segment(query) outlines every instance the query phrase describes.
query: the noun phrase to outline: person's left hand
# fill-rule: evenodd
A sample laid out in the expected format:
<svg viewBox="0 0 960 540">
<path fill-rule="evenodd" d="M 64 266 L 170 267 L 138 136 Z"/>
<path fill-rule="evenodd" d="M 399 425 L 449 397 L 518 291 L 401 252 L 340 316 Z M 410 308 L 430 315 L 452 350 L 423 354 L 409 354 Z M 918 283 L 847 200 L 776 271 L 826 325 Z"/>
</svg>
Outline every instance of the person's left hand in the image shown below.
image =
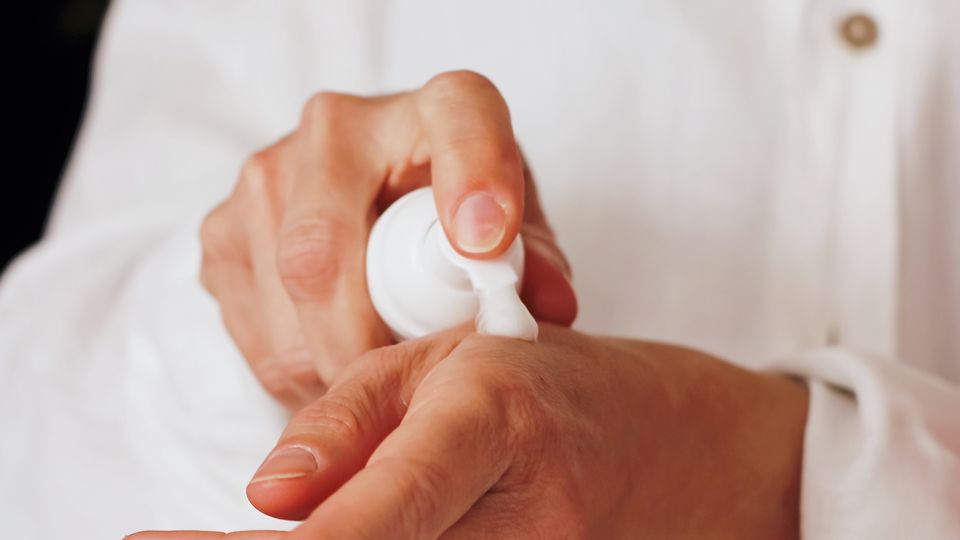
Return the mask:
<svg viewBox="0 0 960 540">
<path fill-rule="evenodd" d="M 488 259 L 504 254 L 521 233 L 525 252 L 521 297 L 536 320 L 569 326 L 577 315 L 577 304 L 567 263 L 538 200 L 534 179 L 515 141 L 507 102 L 490 80 L 472 71 L 454 71 L 437 75 L 417 90 L 370 98 L 321 91 L 305 103 L 299 125 L 280 140 L 250 156 L 242 167 L 232 194 L 205 217 L 200 232 L 202 247 L 201 283 L 218 302 L 224 326 L 264 389 L 292 412 L 320 397 L 347 364 L 368 350 L 393 343 L 390 332 L 373 307 L 366 284 L 365 257 L 368 234 L 377 216 L 397 199 L 415 189 L 432 185 L 438 220 L 453 248 L 467 258 Z"/>
<path fill-rule="evenodd" d="M 670 345 L 594 337 L 544 324 L 539 343 L 480 336 L 459 329 L 369 352 L 351 366 L 326 395 L 296 415 L 248 487 L 248 497 L 258 509 L 276 517 L 307 520 L 291 532 L 242 532 L 225 537 L 237 540 L 432 538 L 663 538 L 797 538 L 799 476 L 807 398 L 804 386 L 777 376 L 747 371 L 702 353 Z M 130 540 L 222 540 L 223 532 L 140 532 Z"/>
</svg>

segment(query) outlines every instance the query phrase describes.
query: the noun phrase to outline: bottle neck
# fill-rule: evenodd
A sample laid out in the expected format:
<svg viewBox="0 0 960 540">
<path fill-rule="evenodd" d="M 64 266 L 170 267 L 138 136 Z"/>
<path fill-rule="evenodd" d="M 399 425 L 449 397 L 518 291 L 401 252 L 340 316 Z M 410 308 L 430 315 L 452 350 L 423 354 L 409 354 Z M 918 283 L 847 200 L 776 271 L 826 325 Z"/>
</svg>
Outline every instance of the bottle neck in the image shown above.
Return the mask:
<svg viewBox="0 0 960 540">
<path fill-rule="evenodd" d="M 519 293 L 523 267 L 523 253 L 522 242 L 519 237 L 503 256 L 489 260 L 475 260 L 466 258 L 455 251 L 443 231 L 438 221 L 434 221 L 424 236 L 421 255 L 426 272 L 450 286 L 463 290 L 471 290 L 478 296 L 479 312 L 476 319 L 476 328 L 479 334 L 495 335 L 535 341 L 538 333 L 538 325 L 520 299 Z"/>
<path fill-rule="evenodd" d="M 467 272 L 462 264 L 458 265 L 449 256 L 450 251 L 455 253 L 446 237 L 438 220 L 434 220 L 424 235 L 420 249 L 420 256 L 424 270 L 428 275 L 437 279 L 449 286 L 459 290 L 473 290 L 473 285 Z"/>
</svg>

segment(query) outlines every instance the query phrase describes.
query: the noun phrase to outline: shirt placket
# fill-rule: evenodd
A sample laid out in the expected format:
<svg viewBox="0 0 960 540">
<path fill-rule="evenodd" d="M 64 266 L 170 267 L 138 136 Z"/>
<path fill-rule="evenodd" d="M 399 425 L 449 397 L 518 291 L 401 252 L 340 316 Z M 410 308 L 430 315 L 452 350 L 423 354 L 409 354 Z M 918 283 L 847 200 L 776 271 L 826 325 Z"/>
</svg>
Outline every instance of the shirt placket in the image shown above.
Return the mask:
<svg viewBox="0 0 960 540">
<path fill-rule="evenodd" d="M 894 91 L 895 1 L 852 2 L 813 0 L 800 13 L 793 63 L 789 67 L 790 118 L 785 141 L 788 151 L 782 176 L 770 180 L 775 184 L 770 236 L 771 268 L 769 273 L 777 342 L 794 350 L 826 344 L 892 354 L 896 349 L 897 233 L 897 171 Z"/>
<path fill-rule="evenodd" d="M 898 208 L 895 53 L 897 36 L 897 2 L 888 0 L 865 2 L 825 2 L 821 11 L 822 29 L 834 60 L 827 65 L 831 71 L 823 74 L 837 80 L 835 110 L 823 112 L 836 116 L 836 160 L 831 240 L 831 303 L 828 339 L 839 346 L 867 350 L 891 357 L 896 351 Z"/>
</svg>

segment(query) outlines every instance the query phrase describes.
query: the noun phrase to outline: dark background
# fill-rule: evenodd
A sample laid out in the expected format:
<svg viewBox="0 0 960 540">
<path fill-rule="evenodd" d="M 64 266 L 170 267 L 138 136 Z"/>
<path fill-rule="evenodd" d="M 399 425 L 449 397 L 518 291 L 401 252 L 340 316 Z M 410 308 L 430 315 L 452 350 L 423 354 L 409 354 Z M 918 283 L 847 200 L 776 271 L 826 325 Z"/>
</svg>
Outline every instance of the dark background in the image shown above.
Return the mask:
<svg viewBox="0 0 960 540">
<path fill-rule="evenodd" d="M 0 212 L 4 225 L 0 241 L 0 273 L 4 270 L 12 257 L 37 240 L 42 230 L 52 198 L 73 142 L 87 96 L 90 62 L 100 23 L 107 6 L 108 0 L 33 0 L 16 4 L 15 12 L 8 12 L 4 26 L 15 31 L 6 37 L 15 39 L 8 46 L 7 53 L 12 60 L 3 85 L 8 115 L 6 156 L 0 200 Z"/>
</svg>

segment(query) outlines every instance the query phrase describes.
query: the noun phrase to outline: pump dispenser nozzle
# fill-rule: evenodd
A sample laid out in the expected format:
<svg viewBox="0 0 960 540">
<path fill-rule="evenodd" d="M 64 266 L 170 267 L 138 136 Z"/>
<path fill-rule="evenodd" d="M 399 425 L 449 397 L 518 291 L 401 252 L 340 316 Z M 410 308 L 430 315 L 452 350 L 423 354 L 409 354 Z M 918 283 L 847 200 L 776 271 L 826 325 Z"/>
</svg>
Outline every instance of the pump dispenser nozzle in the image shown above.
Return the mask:
<svg viewBox="0 0 960 540">
<path fill-rule="evenodd" d="M 427 187 L 411 192 L 394 203 L 374 225 L 368 241 L 366 267 L 368 288 L 375 309 L 398 339 L 418 337 L 473 320 L 479 333 L 535 341 L 538 333 L 537 324 L 519 298 L 523 266 L 523 245 L 519 236 L 504 254 L 492 260 L 475 260 L 464 257 L 452 248 L 439 223 L 431 189 Z"/>
</svg>

